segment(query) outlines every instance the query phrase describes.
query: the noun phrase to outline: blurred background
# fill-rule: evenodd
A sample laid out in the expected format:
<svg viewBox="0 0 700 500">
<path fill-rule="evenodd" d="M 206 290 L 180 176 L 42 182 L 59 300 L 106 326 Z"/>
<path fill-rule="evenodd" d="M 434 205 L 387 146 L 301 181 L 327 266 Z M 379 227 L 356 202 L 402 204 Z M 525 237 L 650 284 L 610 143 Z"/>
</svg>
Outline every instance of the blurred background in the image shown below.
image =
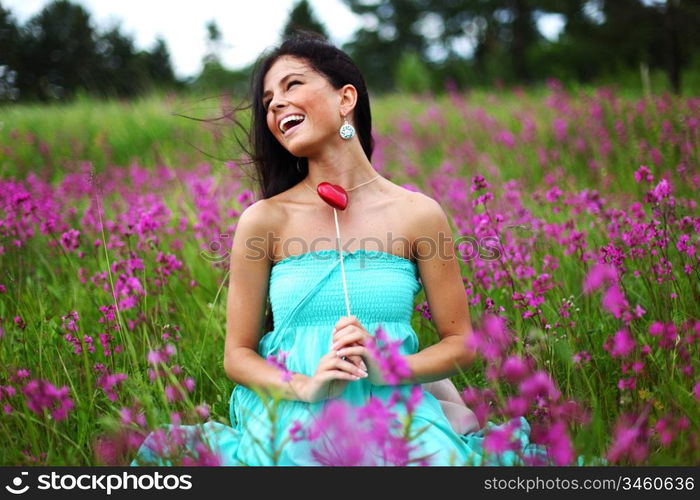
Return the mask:
<svg viewBox="0 0 700 500">
<path fill-rule="evenodd" d="M 442 93 L 448 85 L 459 89 L 541 85 L 549 78 L 556 78 L 566 86 L 614 84 L 622 90 L 693 95 L 700 87 L 700 2 L 693 0 L 283 0 L 246 3 L 206 0 L 195 2 L 76 0 L 0 0 L 0 102 L 69 100 L 81 94 L 99 97 L 129 98 L 163 90 L 199 94 L 223 91 L 246 95 L 252 66 L 262 51 L 281 42 L 296 27 L 316 30 L 347 51 L 359 65 L 374 95 L 393 91 Z"/>
</svg>

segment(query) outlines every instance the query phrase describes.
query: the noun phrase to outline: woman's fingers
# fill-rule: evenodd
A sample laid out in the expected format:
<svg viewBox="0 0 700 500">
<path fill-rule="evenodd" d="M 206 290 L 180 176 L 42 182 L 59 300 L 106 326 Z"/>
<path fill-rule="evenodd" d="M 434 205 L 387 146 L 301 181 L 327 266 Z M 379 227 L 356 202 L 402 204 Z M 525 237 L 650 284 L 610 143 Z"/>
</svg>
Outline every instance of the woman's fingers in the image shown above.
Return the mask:
<svg viewBox="0 0 700 500">
<path fill-rule="evenodd" d="M 335 343 L 341 338 L 354 331 L 358 329 L 356 325 L 348 325 L 336 330 L 335 329 L 332 335 L 332 342 Z"/>
<path fill-rule="evenodd" d="M 347 359 L 357 366 L 365 370 L 366 370 L 366 367 L 364 363 L 361 358 L 362 357 L 356 356 L 348 356 Z M 341 356 L 339 357 L 345 357 L 343 356 L 345 355 Z M 358 344 L 353 344 L 356 345 L 360 345 Z"/>
<path fill-rule="evenodd" d="M 325 381 L 338 379 L 355 381 L 363 378 L 340 370 L 330 370 L 325 372 L 321 375 L 321 379 Z"/>
<path fill-rule="evenodd" d="M 338 336 L 336 340 L 331 347 L 331 350 L 339 350 L 344 347 L 355 342 L 362 343 L 365 337 L 364 331 L 360 330 L 354 330 L 342 336 Z"/>
<path fill-rule="evenodd" d="M 365 330 L 363 326 L 355 316 L 351 315 L 342 317 L 336 324 L 332 332 L 333 341 L 335 341 L 341 336 L 353 330 L 358 330 L 362 331 Z"/>
<path fill-rule="evenodd" d="M 337 362 L 335 366 L 336 367 L 353 374 L 359 376 L 363 378 L 367 376 L 367 373 L 348 361 L 345 361 L 337 357 Z"/>
<path fill-rule="evenodd" d="M 353 315 L 348 315 L 350 316 L 344 316 L 339 319 L 335 326 L 335 330 L 339 330 L 348 325 L 358 322 L 357 317 Z"/>
<path fill-rule="evenodd" d="M 345 347 L 337 351 L 337 357 L 350 356 L 362 356 L 367 354 L 366 348 L 360 345 L 351 346 Z"/>
<path fill-rule="evenodd" d="M 350 356 L 344 355 L 348 357 L 346 358 L 349 360 L 356 366 L 366 372 L 367 372 L 367 367 L 361 355 L 356 355 Z"/>
<path fill-rule="evenodd" d="M 361 356 L 356 355 L 352 356 L 346 355 L 340 355 L 342 356 L 337 356 L 339 357 L 346 360 L 350 362 L 359 368 L 360 368 L 366 371 L 366 366 Z"/>
<path fill-rule="evenodd" d="M 319 367 L 324 370 L 340 369 L 349 373 L 359 376 L 363 378 L 367 376 L 366 371 L 362 370 L 352 363 L 339 357 L 335 353 L 331 352 L 322 357 Z"/>
<path fill-rule="evenodd" d="M 351 362 L 356 366 L 357 366 L 367 372 L 367 368 L 361 356 L 359 355 L 355 355 L 353 356 L 348 356 L 347 359 Z"/>
<path fill-rule="evenodd" d="M 363 346 L 357 345 L 356 346 L 348 347 L 341 350 L 336 353 L 337 356 L 342 359 L 344 357 L 348 360 L 355 366 L 356 366 L 365 372 L 367 372 L 367 367 L 362 358 L 362 356 L 367 354 L 366 350 Z"/>
<path fill-rule="evenodd" d="M 332 350 L 322 356 L 319 361 L 319 367 L 323 365 L 325 366 L 327 364 L 331 362 L 335 358 L 337 358 L 336 352 Z"/>
</svg>

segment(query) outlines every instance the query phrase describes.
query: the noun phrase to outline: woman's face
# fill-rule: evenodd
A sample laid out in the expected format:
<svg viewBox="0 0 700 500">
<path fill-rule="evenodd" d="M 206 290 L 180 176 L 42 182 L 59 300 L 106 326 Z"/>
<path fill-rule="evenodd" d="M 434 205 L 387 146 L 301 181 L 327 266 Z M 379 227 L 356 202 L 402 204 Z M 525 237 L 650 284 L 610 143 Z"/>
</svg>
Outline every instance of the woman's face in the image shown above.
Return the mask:
<svg viewBox="0 0 700 500">
<path fill-rule="evenodd" d="M 281 56 L 273 64 L 264 78 L 262 103 L 266 111 L 266 119 L 268 128 L 276 139 L 293 155 L 299 157 L 308 157 L 317 152 L 319 147 L 331 141 L 339 141 L 338 129 L 342 123 L 341 112 L 341 90 L 337 90 L 320 74 L 312 69 L 304 60 L 290 56 Z M 295 116 L 288 122 L 290 116 Z"/>
</svg>

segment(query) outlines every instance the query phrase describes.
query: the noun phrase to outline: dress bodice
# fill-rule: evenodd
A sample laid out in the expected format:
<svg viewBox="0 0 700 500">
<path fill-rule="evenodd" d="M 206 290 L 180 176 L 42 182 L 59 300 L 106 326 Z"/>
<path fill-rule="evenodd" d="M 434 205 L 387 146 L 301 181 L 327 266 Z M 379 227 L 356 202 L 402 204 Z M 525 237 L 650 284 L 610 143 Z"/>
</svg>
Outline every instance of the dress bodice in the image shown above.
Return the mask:
<svg viewBox="0 0 700 500">
<path fill-rule="evenodd" d="M 290 256 L 276 263 L 272 268 L 270 276 L 269 293 L 275 328 L 335 324 L 340 317 L 347 315 L 339 252 L 333 248 Z M 414 297 L 421 287 L 418 277 L 417 265 L 412 261 L 394 254 L 373 250 L 358 249 L 352 252 L 343 252 L 343 265 L 345 272 L 351 313 L 364 323 L 397 322 L 409 324 L 412 316 Z"/>
</svg>

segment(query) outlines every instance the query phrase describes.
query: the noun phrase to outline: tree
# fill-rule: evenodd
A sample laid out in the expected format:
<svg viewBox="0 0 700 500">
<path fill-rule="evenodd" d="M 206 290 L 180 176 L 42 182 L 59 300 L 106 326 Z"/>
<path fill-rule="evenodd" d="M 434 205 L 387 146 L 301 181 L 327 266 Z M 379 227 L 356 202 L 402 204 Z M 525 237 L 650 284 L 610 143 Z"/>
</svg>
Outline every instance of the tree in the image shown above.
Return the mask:
<svg viewBox="0 0 700 500">
<path fill-rule="evenodd" d="M 17 67 L 19 63 L 19 51 L 20 47 L 19 30 L 15 21 L 10 12 L 6 10 L 0 4 L 0 100 L 16 100 L 18 96 L 18 90 L 16 86 L 17 71 Z"/>
<path fill-rule="evenodd" d="M 397 73 L 395 77 L 396 82 L 396 86 L 399 91 L 410 93 L 420 93 L 430 91 L 432 86 L 431 78 L 431 74 L 420 57 L 414 53 L 405 53 L 401 58 L 397 66 Z"/>
<path fill-rule="evenodd" d="M 640 63 L 666 71 L 672 88 L 679 93 L 681 89 L 681 74 L 700 45 L 700 36 L 696 27 L 700 24 L 700 6 L 696 0 L 669 0 L 652 2 L 637 0 L 541 0 L 551 12 L 561 12 L 567 19 L 564 32 L 556 45 L 566 57 L 566 64 L 575 69 L 579 80 L 587 81 L 606 73 L 615 75 L 622 69 L 637 71 Z"/>
<path fill-rule="evenodd" d="M 196 93 L 204 93 L 219 92 L 239 94 L 245 94 L 253 69 L 253 65 L 237 70 L 227 69 L 221 62 L 221 52 L 225 46 L 222 33 L 215 20 L 211 20 L 205 24 L 207 36 L 206 41 L 208 50 L 203 58 L 203 68 L 199 75 L 189 82 L 190 89 Z"/>
<path fill-rule="evenodd" d="M 154 84 L 162 86 L 172 86 L 177 83 L 172 65 L 169 51 L 163 37 L 158 37 L 152 50 L 147 55 L 147 69 L 149 78 Z"/>
<path fill-rule="evenodd" d="M 215 20 L 213 19 L 206 23 L 207 37 L 206 41 L 207 47 L 207 52 L 204 57 L 203 62 L 205 66 L 211 62 L 220 63 L 220 54 L 222 46 L 222 34 Z"/>
<path fill-rule="evenodd" d="M 132 97 L 149 90 L 153 85 L 170 86 L 179 84 L 172 69 L 169 52 L 163 39 L 159 38 L 151 51 L 137 51 L 132 38 L 122 33 L 118 24 L 101 33 L 93 29 L 89 14 L 82 6 L 71 3 L 67 0 L 55 0 L 30 19 L 24 26 L 17 26 L 7 10 L 0 7 L 0 99 L 45 100 L 69 99 L 79 90 L 102 96 Z"/>
<path fill-rule="evenodd" d="M 368 85 L 385 90 L 393 89 L 393 83 L 385 78 L 386 72 L 396 74 L 396 65 L 404 52 L 415 52 L 435 72 L 458 81 L 464 76 L 462 69 L 451 76 L 448 72 L 457 67 L 455 61 L 464 64 L 466 56 L 457 52 L 455 46 L 473 45 L 474 49 L 473 59 L 479 75 L 488 75 L 483 81 L 495 78 L 516 81 L 530 81 L 535 73 L 529 62 L 528 54 L 532 46 L 543 38 L 535 25 L 536 0 L 403 0 L 381 0 L 371 3 L 361 0 L 344 0 L 351 10 L 366 20 L 365 26 L 356 33 L 353 41 L 344 47 L 367 74 Z"/>
<path fill-rule="evenodd" d="M 430 9 L 421 5 L 415 0 L 381 0 L 376 3 L 368 4 L 362 0 L 344 0 L 351 10 L 365 20 L 365 25 L 355 33 L 353 40 L 343 45 L 343 49 L 348 52 L 362 71 L 368 87 L 380 92 L 394 90 L 394 81 L 386 75 L 396 75 L 397 66 L 404 52 L 414 53 L 426 61 L 427 41 L 419 32 L 412 29 L 420 20 L 423 14 Z"/>
<path fill-rule="evenodd" d="M 321 35 L 328 40 L 329 37 L 327 31 L 321 22 L 317 20 L 307 0 L 301 0 L 293 7 L 288 20 L 283 30 L 282 39 L 287 39 L 298 29 L 311 30 Z"/>
<path fill-rule="evenodd" d="M 697 28 L 700 24 L 700 5 L 697 1 L 683 0 L 666 0 L 662 5 L 654 4 L 650 7 L 656 10 L 663 19 L 663 36 L 664 40 L 663 49 L 665 54 L 663 60 L 670 84 L 675 92 L 681 94 L 681 78 L 682 70 L 688 66 L 695 50 L 696 54 L 700 45 L 700 35 Z"/>
<path fill-rule="evenodd" d="M 529 57 L 530 49 L 544 39 L 536 26 L 535 14 L 541 6 L 539 0 L 494 0 L 487 2 L 476 0 L 466 0 L 461 3 L 461 16 L 457 16 L 462 25 L 453 25 L 450 35 L 460 35 L 460 30 L 466 29 L 474 46 L 475 62 L 478 70 L 488 73 L 487 68 L 497 68 L 497 73 L 489 76 L 513 82 L 532 83 L 535 73 Z M 444 17 L 455 15 L 450 8 L 441 12 Z M 494 65 L 492 61 L 497 61 L 501 64 Z"/>
<path fill-rule="evenodd" d="M 20 62 L 18 69 L 18 85 L 24 97 L 34 97 L 44 100 L 69 97 L 79 88 L 94 89 L 93 69 L 96 63 L 96 55 L 94 33 L 89 14 L 83 7 L 71 3 L 66 0 L 56 0 L 31 19 L 21 31 Z"/>
<path fill-rule="evenodd" d="M 93 68 L 95 82 L 93 88 L 103 93 L 112 94 L 123 97 L 130 97 L 140 94 L 147 85 L 147 76 L 144 65 L 137 55 L 133 39 L 129 36 L 122 34 L 118 25 L 97 36 L 96 51 L 99 66 Z"/>
</svg>

